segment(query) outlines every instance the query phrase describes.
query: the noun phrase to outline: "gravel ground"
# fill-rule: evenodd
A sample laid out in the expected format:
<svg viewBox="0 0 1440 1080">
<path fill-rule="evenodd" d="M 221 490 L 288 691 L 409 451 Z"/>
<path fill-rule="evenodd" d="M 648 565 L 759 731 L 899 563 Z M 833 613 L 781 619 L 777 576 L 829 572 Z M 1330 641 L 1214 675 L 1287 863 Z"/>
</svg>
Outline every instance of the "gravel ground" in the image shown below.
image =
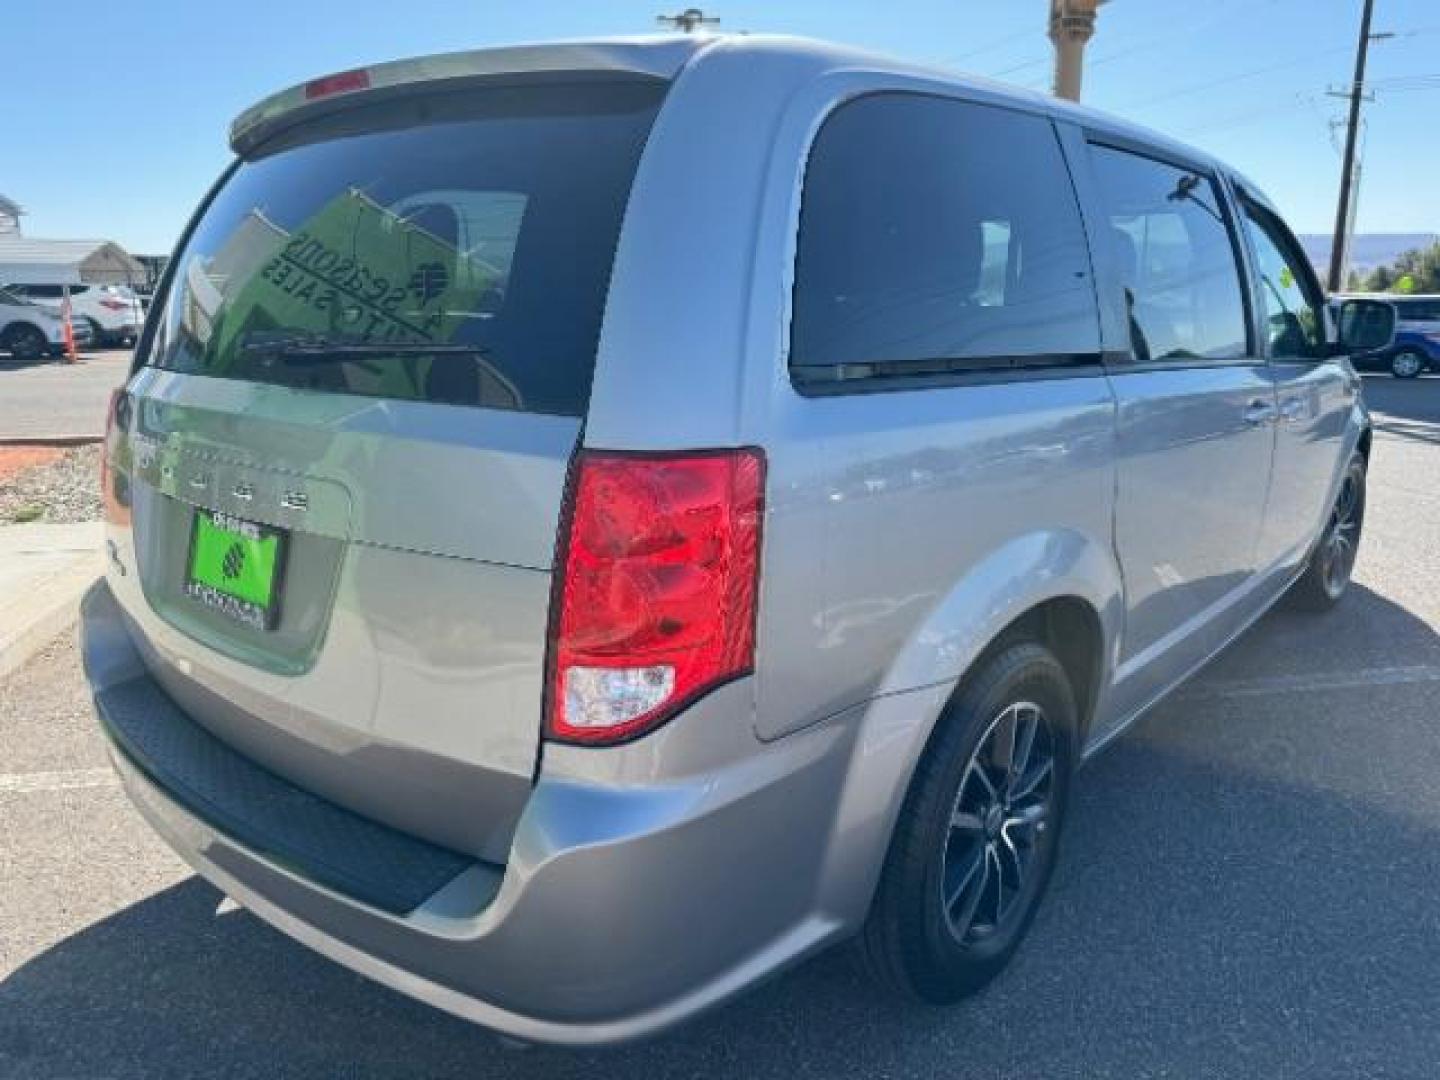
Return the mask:
<svg viewBox="0 0 1440 1080">
<path fill-rule="evenodd" d="M 55 523 L 72 523 L 99 520 L 102 508 L 98 482 L 100 447 L 92 445 L 68 449 L 57 461 L 31 467 L 0 481 L 0 525 L 31 521 Z"/>
</svg>

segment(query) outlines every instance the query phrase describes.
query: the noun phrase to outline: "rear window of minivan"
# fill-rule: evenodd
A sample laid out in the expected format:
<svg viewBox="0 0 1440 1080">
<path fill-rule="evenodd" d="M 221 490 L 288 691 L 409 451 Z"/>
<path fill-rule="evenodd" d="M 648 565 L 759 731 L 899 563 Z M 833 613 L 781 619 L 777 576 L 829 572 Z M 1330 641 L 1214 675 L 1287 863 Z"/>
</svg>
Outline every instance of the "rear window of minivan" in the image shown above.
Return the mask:
<svg viewBox="0 0 1440 1080">
<path fill-rule="evenodd" d="M 579 416 L 587 406 L 601 319 L 623 212 L 644 144 L 664 93 L 662 83 L 627 81 L 514 86 L 412 96 L 397 102 L 355 107 L 281 134 L 234 168 L 202 215 L 179 255 L 147 363 L 168 371 L 286 386 L 302 390 Z"/>
</svg>

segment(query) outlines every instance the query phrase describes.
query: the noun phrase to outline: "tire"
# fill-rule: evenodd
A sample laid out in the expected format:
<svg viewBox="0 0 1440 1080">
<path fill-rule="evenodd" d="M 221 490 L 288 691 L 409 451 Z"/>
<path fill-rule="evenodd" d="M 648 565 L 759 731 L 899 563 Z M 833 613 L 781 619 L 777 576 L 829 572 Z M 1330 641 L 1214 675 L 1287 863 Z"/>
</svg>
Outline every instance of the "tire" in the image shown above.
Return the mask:
<svg viewBox="0 0 1440 1080">
<path fill-rule="evenodd" d="M 28 324 L 20 324 L 8 328 L 0 342 L 0 348 L 10 353 L 13 359 L 23 362 L 32 362 L 43 358 L 48 352 L 49 342 L 45 335 L 37 328 Z"/>
<path fill-rule="evenodd" d="M 952 1003 L 982 988 L 1006 966 L 1032 922 L 1054 867 L 1075 754 L 1076 706 L 1064 669 L 1050 652 L 1036 643 L 1018 642 L 991 654 L 966 680 L 942 716 L 921 759 L 899 816 L 870 914 L 857 944 L 863 966 L 877 983 L 900 997 L 939 1005 Z M 1002 766 L 1007 736 L 1013 754 L 1033 718 L 1026 763 L 1014 771 Z"/>
<path fill-rule="evenodd" d="M 91 329 L 91 347 L 100 348 L 106 345 L 108 338 L 107 334 L 96 320 L 92 318 L 86 317 Z"/>
<path fill-rule="evenodd" d="M 1398 352 L 1391 358 L 1390 369 L 1393 376 L 1400 379 L 1415 379 L 1426 369 L 1428 359 L 1421 352 L 1411 349 L 1405 349 Z"/>
<path fill-rule="evenodd" d="M 1306 568 L 1291 590 L 1290 598 L 1294 607 L 1315 612 L 1328 611 L 1340 602 L 1348 588 L 1363 529 L 1366 497 L 1366 460 L 1358 451 L 1350 459 L 1325 528 L 1309 558 Z"/>
</svg>

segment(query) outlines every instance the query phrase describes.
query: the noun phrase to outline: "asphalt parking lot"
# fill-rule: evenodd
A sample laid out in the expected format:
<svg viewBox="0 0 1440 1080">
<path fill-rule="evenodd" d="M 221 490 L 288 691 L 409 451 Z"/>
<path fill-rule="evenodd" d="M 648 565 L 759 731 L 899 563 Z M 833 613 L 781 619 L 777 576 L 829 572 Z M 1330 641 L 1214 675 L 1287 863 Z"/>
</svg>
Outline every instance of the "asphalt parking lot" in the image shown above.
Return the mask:
<svg viewBox="0 0 1440 1080">
<path fill-rule="evenodd" d="M 315 955 L 222 900 L 153 838 L 111 780 L 85 702 L 73 648 L 64 639 L 0 687 L 0 1073 L 4 1078 L 234 1076 L 607 1078 L 712 1077 L 1284 1077 L 1433 1076 L 1440 1058 L 1440 718 L 1440 486 L 1440 378 L 1410 383 L 1367 379 L 1378 427 L 1366 531 L 1353 592 L 1328 618 L 1276 612 L 1081 774 L 1055 885 L 1016 964 L 981 997 L 945 1012 L 897 1006 L 875 997 L 837 950 L 681 1030 L 646 1044 L 599 1053 L 505 1049 L 486 1033 L 370 983 Z"/>
<path fill-rule="evenodd" d="M 0 354 L 0 441 L 19 439 L 41 440 L 93 438 L 103 435 L 105 408 L 111 391 L 124 381 L 132 352 L 128 348 L 86 350 L 75 365 L 48 358 L 38 362 L 22 364 Z"/>
</svg>

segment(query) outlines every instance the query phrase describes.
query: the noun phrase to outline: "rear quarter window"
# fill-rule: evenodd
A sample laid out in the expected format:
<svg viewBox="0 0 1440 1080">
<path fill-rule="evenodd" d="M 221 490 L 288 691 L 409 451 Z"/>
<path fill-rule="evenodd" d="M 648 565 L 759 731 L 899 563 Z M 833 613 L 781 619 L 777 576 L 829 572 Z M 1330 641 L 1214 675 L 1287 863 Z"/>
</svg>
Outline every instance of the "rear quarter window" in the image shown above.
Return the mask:
<svg viewBox="0 0 1440 1080">
<path fill-rule="evenodd" d="M 792 306 L 790 366 L 796 385 L 815 385 L 854 378 L 980 372 L 1097 360 L 1100 347 L 1098 316 L 1080 213 L 1053 125 L 1043 117 L 945 98 L 881 92 L 838 107 L 820 129 L 809 157 L 802 196 Z"/>
<path fill-rule="evenodd" d="M 411 98 L 398 103 L 353 108 L 283 135 L 234 167 L 181 251 L 148 363 L 175 372 L 274 384 L 305 390 L 570 415 L 586 410 L 603 308 L 623 212 L 642 150 L 664 91 L 656 82 L 615 82 L 494 88 Z"/>
</svg>

